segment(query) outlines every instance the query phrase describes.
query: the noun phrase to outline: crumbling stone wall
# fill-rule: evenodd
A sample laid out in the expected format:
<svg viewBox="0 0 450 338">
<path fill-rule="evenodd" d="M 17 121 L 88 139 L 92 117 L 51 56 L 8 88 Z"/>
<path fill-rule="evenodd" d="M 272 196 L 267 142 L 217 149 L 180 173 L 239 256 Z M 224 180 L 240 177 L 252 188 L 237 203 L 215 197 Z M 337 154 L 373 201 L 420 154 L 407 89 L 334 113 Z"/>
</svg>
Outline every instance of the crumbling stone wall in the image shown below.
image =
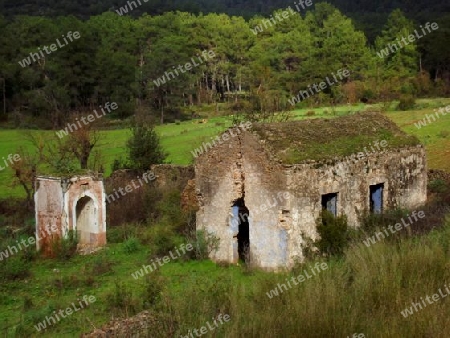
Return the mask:
<svg viewBox="0 0 450 338">
<path fill-rule="evenodd" d="M 231 208 L 236 200 L 243 198 L 246 206 L 249 210 L 250 222 L 250 253 L 252 264 L 270 269 L 274 269 L 287 263 L 287 233 L 283 227 L 278 226 L 282 212 L 285 208 L 286 200 L 282 194 L 287 192 L 282 173 L 282 166 L 271 162 L 263 146 L 249 132 L 240 132 L 236 128 L 234 132 L 237 136 L 202 155 L 196 162 L 196 184 L 199 203 L 199 210 L 197 214 L 197 229 L 205 229 L 220 239 L 219 250 L 212 255 L 212 260 L 236 263 L 238 260 L 237 235 L 239 231 L 238 224 L 232 220 Z"/>
<path fill-rule="evenodd" d="M 194 166 L 181 166 L 168 164 L 152 165 L 143 178 L 144 173 L 136 170 L 118 170 L 112 173 L 111 176 L 105 179 L 105 184 L 107 196 L 106 199 L 108 211 L 108 225 L 114 227 L 126 223 L 141 222 L 145 221 L 154 210 L 155 204 L 160 198 L 163 191 L 169 191 L 173 189 L 183 192 L 181 204 L 185 210 L 194 210 L 197 203 L 194 192 L 185 189 L 193 184 L 188 182 L 194 179 Z M 118 192 L 125 189 L 126 186 L 134 187 L 131 191 L 123 195 Z"/>
<path fill-rule="evenodd" d="M 79 245 L 83 246 L 100 247 L 106 245 L 106 216 L 105 195 L 102 178 L 93 176 L 76 176 L 69 178 L 63 178 L 38 176 L 36 180 L 35 206 L 36 210 L 36 237 L 37 249 L 49 253 L 51 241 L 67 235 L 70 230 L 76 231 L 79 238 Z"/>
<path fill-rule="evenodd" d="M 286 166 L 287 189 L 295 197 L 290 200 L 290 211 L 292 215 L 292 221 L 289 231 L 289 247 L 290 265 L 297 259 L 303 260 L 302 248 L 305 244 L 305 238 L 317 239 L 316 225 L 315 221 L 319 216 L 322 209 L 321 196 L 330 193 L 338 193 L 337 211 L 338 215 L 346 215 L 350 226 L 359 227 L 359 217 L 370 210 L 369 189 L 370 185 L 384 184 L 383 199 L 383 207 L 387 209 L 402 208 L 413 209 L 425 204 L 427 196 L 427 171 L 425 151 L 422 146 L 416 146 L 373 154 L 362 160 L 342 161 L 334 163 L 326 163 L 314 162 L 290 166 Z"/>
<path fill-rule="evenodd" d="M 267 269 L 273 270 L 292 267 L 296 262 L 304 259 L 303 250 L 309 239 L 317 240 L 316 221 L 322 209 L 322 194 L 338 193 L 337 213 L 347 215 L 350 226 L 359 226 L 359 216 L 370 209 L 369 186 L 384 183 L 383 200 L 383 207 L 387 209 L 400 207 L 413 209 L 426 202 L 427 172 L 425 150 L 421 145 L 374 153 L 362 159 L 349 159 L 319 162 L 312 161 L 293 165 L 285 165 L 272 156 L 265 146 L 265 142 L 251 132 L 244 132 L 224 143 L 217 145 L 199 157 L 195 165 L 196 179 L 196 190 L 199 202 L 199 210 L 197 214 L 197 229 L 205 229 L 220 239 L 219 250 L 211 255 L 213 260 L 234 263 L 238 262 L 237 249 L 237 240 L 238 226 L 232 222 L 231 207 L 238 198 L 244 198 L 245 206 L 249 209 L 250 221 L 249 231 L 251 264 Z"/>
<path fill-rule="evenodd" d="M 151 168 L 156 177 L 155 183 L 160 187 L 169 185 L 173 185 L 177 187 L 181 192 L 186 186 L 189 180 L 194 179 L 195 175 L 194 166 L 184 166 L 168 164 L 160 164 L 158 165 L 153 165 Z"/>
<path fill-rule="evenodd" d="M 244 162 L 245 184 L 245 202 L 250 214 L 250 260 L 253 265 L 272 270 L 287 266 L 289 261 L 289 245 L 290 203 L 291 195 L 288 190 L 283 165 L 273 159 L 265 146 L 265 142 L 256 138 L 249 132 L 242 135 L 242 150 Z"/>
<path fill-rule="evenodd" d="M 168 185 L 173 185 L 182 191 L 189 181 L 195 178 L 194 166 L 183 166 L 168 164 L 160 164 L 158 165 L 152 165 L 149 171 L 153 172 L 155 179 L 153 183 L 158 187 L 164 187 Z M 137 176 L 141 176 L 138 171 L 123 169 L 122 170 L 118 170 L 112 173 L 111 176 L 105 179 L 105 183 L 106 187 L 115 186 L 122 184 L 127 184 L 133 180 L 136 180 Z"/>
<path fill-rule="evenodd" d="M 204 153 L 196 163 L 195 172 L 196 191 L 199 205 L 199 210 L 197 213 L 197 229 L 200 230 L 204 229 L 213 234 L 220 239 L 220 245 L 218 250 L 212 254 L 212 259 L 217 261 L 234 262 L 238 261 L 235 236 L 237 235 L 237 230 L 229 224 L 229 214 L 234 201 L 242 197 L 244 192 L 244 188 L 243 184 L 245 179 L 242 168 L 242 157 L 240 140 L 235 137 L 222 144 L 218 144 L 214 149 Z"/>
</svg>

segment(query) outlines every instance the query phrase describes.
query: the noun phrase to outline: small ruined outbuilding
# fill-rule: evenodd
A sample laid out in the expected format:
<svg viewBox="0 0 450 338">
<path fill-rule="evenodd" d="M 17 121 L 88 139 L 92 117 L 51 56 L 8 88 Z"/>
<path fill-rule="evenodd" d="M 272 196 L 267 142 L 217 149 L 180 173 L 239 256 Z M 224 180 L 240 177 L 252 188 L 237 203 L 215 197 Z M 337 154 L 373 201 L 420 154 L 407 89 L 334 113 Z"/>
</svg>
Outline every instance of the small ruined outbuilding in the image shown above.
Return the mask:
<svg viewBox="0 0 450 338">
<path fill-rule="evenodd" d="M 36 181 L 35 205 L 36 211 L 36 237 L 37 249 L 47 252 L 51 249 L 51 241 L 59 238 L 66 237 L 70 230 L 77 234 L 78 243 L 80 247 L 95 248 L 106 245 L 106 215 L 105 194 L 103 182 L 103 178 L 92 175 L 83 175 L 67 178 L 43 176 L 37 176 Z"/>
<path fill-rule="evenodd" d="M 414 209 L 426 202 L 427 184 L 427 168 L 425 151 L 416 138 L 407 135 L 385 116 L 377 113 L 359 113 L 333 119 L 315 119 L 268 124 L 254 124 L 249 131 L 238 128 L 229 130 L 223 142 L 204 146 L 205 152 L 197 158 L 195 166 L 196 193 L 200 205 L 197 214 L 197 230 L 205 230 L 219 239 L 218 249 L 211 254 L 213 261 L 235 263 L 241 258 L 249 261 L 252 265 L 272 270 L 292 267 L 296 261 L 304 260 L 303 251 L 309 242 L 317 239 L 316 222 L 322 210 L 327 209 L 335 215 L 346 215 L 350 226 L 358 226 L 361 215 L 369 212 L 378 213 L 385 209 L 400 208 Z"/>
</svg>

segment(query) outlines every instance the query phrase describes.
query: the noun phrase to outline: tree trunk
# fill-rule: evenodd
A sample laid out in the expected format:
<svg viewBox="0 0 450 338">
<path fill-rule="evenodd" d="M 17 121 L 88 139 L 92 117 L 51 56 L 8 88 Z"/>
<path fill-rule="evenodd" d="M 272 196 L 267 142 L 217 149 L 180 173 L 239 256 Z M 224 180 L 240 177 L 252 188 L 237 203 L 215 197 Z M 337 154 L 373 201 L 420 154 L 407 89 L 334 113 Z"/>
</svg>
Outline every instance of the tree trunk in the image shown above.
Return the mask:
<svg viewBox="0 0 450 338">
<path fill-rule="evenodd" d="M 88 168 L 88 160 L 89 156 L 83 155 L 81 159 L 80 158 L 80 163 L 81 169 L 85 169 L 84 170 Z"/>
</svg>

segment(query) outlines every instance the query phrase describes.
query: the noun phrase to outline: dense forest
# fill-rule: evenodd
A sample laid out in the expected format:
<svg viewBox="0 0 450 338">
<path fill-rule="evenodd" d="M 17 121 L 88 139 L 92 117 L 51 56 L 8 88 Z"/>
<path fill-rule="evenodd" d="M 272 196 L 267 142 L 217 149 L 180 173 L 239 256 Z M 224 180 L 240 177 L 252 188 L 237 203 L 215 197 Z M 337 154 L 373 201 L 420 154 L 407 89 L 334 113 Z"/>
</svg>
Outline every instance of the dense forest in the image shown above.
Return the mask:
<svg viewBox="0 0 450 338">
<path fill-rule="evenodd" d="M 326 2 L 333 5 L 355 21 L 356 26 L 365 32 L 368 38 L 372 42 L 381 29 L 389 14 L 396 9 L 401 9 L 410 19 L 420 22 L 436 19 L 444 13 L 450 13 L 450 2 L 443 0 L 399 0 L 395 1 L 387 0 L 379 1 L 361 0 L 357 1 L 345 0 L 329 0 Z M 158 15 L 170 11 L 181 11 L 195 14 L 222 13 L 234 16 L 242 16 L 247 19 L 257 15 L 268 15 L 278 9 L 295 5 L 293 0 L 191 0 L 141 0 L 142 5 L 135 9 L 130 15 L 137 17 L 145 13 L 152 15 Z M 79 18 L 86 19 L 94 15 L 99 15 L 107 11 L 112 11 L 125 5 L 128 0 L 59 1 L 51 0 L 37 0 L 32 3 L 22 0 L 0 0 L 0 13 L 6 16 L 27 15 L 52 16 L 60 16 L 73 15 Z M 318 3 L 323 1 L 312 1 Z"/>
<path fill-rule="evenodd" d="M 243 16 L 248 18 L 257 14 L 268 14 L 280 8 L 286 7 L 294 4 L 293 0 L 216 0 L 141 0 L 143 6 L 135 11 L 135 15 L 146 13 L 153 15 L 176 10 L 194 13 L 208 13 L 212 12 Z M 34 15 L 55 16 L 74 15 L 85 19 L 92 15 L 98 15 L 104 12 L 124 5 L 128 1 L 122 0 L 113 0 L 73 1 L 37 0 L 32 3 L 24 0 L 1 0 L 0 9 L 6 16 L 25 15 Z M 395 1 L 389 0 L 378 1 L 362 0 L 358 1 L 344 0 L 328 0 L 328 2 L 346 13 L 389 13 L 396 9 L 415 15 L 421 15 L 446 12 L 450 12 L 450 4 L 444 0 L 399 0 Z"/>
<path fill-rule="evenodd" d="M 284 1 L 273 1 L 263 6 L 251 1 L 196 1 L 148 2 L 126 15 L 118 15 L 116 11 L 124 3 L 104 1 L 96 4 L 74 4 L 38 1 L 36 5 L 24 5 L 19 1 L 12 5 L 3 3 L 5 17 L 0 17 L 0 84 L 1 116 L 13 115 L 19 125 L 27 122 L 27 117 L 44 122 L 40 127 L 56 128 L 62 125 L 71 113 L 92 109 L 107 102 L 117 102 L 119 108 L 113 113 L 119 117 L 127 117 L 139 109 L 151 111 L 163 122 L 168 117 L 182 118 L 183 114 L 194 114 L 198 105 L 228 102 L 233 110 L 281 111 L 291 109 L 289 100 L 300 91 L 320 82 L 340 70 L 349 70 L 350 76 L 299 104 L 310 105 L 394 100 L 403 95 L 420 96 L 448 95 L 450 75 L 450 16 L 442 13 L 434 20 L 440 28 L 382 59 L 377 54 L 393 42 L 414 32 L 420 26 L 399 10 L 390 12 L 372 43 L 352 20 L 330 4 L 321 3 L 314 8 L 267 25 L 258 33 L 254 28 L 263 23 L 264 16 L 257 15 L 248 19 L 223 13 L 196 14 L 185 12 L 166 12 L 159 15 L 140 14 L 148 7 L 150 13 L 156 14 L 172 7 L 196 13 L 205 8 L 205 12 L 224 11 L 231 13 L 265 13 L 271 8 L 283 8 Z M 41 50 L 59 40 L 68 42 L 51 53 L 44 54 Z M 183 71 L 183 66 L 193 59 L 203 61 Z M 78 39 L 67 40 L 69 32 L 77 32 Z M 378 10 L 366 1 L 358 6 Z M 393 5 L 380 6 L 380 12 L 390 10 Z M 438 2 L 433 10 L 446 7 Z M 349 7 L 343 0 L 342 7 L 348 11 Z M 67 16 L 45 17 L 36 14 L 52 16 L 62 14 Z M 34 16 L 11 16 L 20 13 Z M 280 16 L 283 10 L 271 14 Z M 418 8 L 417 2 L 409 9 Z M 28 57 L 29 65 L 23 63 Z M 202 58 L 207 52 L 210 57 Z"/>
</svg>

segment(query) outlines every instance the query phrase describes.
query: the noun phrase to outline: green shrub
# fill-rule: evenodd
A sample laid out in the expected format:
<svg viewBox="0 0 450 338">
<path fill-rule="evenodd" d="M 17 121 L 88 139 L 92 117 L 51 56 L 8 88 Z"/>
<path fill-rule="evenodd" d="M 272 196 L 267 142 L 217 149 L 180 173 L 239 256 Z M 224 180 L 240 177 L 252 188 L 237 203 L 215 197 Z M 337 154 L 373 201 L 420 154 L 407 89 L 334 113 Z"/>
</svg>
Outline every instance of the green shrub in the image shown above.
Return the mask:
<svg viewBox="0 0 450 338">
<path fill-rule="evenodd" d="M 94 259 L 93 260 L 89 265 L 90 269 L 90 274 L 94 276 L 104 275 L 110 273 L 114 271 L 112 267 L 116 264 L 112 260 L 106 253 L 102 252 L 99 254 L 95 255 Z"/>
<path fill-rule="evenodd" d="M 186 218 L 185 214 L 181 208 L 180 203 L 181 197 L 181 193 L 179 189 L 173 188 L 171 187 L 161 192 L 162 194 L 160 200 L 156 204 L 156 212 L 158 216 L 157 222 L 164 221 L 169 223 L 176 228 L 181 227 L 184 223 Z"/>
<path fill-rule="evenodd" d="M 371 235 L 380 229 L 388 227 L 388 226 L 396 223 L 403 218 L 408 214 L 408 210 L 398 209 L 388 210 L 380 214 L 369 213 L 365 214 L 360 217 L 360 221 L 361 227 L 359 228 L 366 233 Z"/>
<path fill-rule="evenodd" d="M 163 163 L 167 155 L 161 146 L 159 137 L 151 123 L 143 120 L 141 121 L 135 120 L 132 124 L 131 131 L 132 135 L 127 142 L 128 154 L 128 159 L 130 163 L 130 168 L 145 171 L 149 169 L 151 165 Z"/>
<path fill-rule="evenodd" d="M 107 231 L 107 242 L 110 243 L 123 243 L 132 232 L 133 235 L 133 230 L 130 230 L 130 226 L 127 224 L 126 226 L 125 224 L 120 226 L 109 227 Z"/>
<path fill-rule="evenodd" d="M 387 210 L 380 214 L 376 214 L 367 212 L 359 216 L 360 227 L 356 228 L 348 228 L 348 238 L 353 244 L 358 245 L 363 241 L 379 232 L 381 232 L 396 224 L 400 222 L 402 218 L 406 218 L 410 211 L 403 209 L 395 209 L 391 210 Z M 404 237 L 405 233 L 404 231 L 398 231 L 387 236 L 383 241 L 390 242 L 398 242 Z"/>
<path fill-rule="evenodd" d="M 130 254 L 139 251 L 141 244 L 138 238 L 134 237 L 129 237 L 123 244 L 123 249 L 125 253 Z"/>
<path fill-rule="evenodd" d="M 20 255 L 24 261 L 30 262 L 34 261 L 37 256 L 36 246 L 35 245 L 30 243 L 28 246 L 21 245 L 22 248 L 20 252 Z M 22 244 L 22 240 L 29 243 L 28 241 L 30 238 L 30 236 L 22 235 L 16 240 Z"/>
<path fill-rule="evenodd" d="M 27 311 L 33 308 L 34 305 L 33 304 L 32 298 L 30 296 L 26 295 L 23 299 L 23 311 Z"/>
<path fill-rule="evenodd" d="M 141 300 L 142 298 L 144 308 L 154 307 L 159 303 L 161 299 L 161 295 L 165 281 L 160 275 L 159 269 L 145 276 L 145 283 L 144 290 L 141 295 Z"/>
<path fill-rule="evenodd" d="M 20 254 L 16 254 L 9 257 L 0 262 L 0 280 L 7 281 L 18 280 L 23 279 L 30 276 L 30 272 L 31 264 L 27 261 L 22 258 Z"/>
<path fill-rule="evenodd" d="M 403 83 L 400 90 L 402 94 L 407 95 L 412 95 L 416 92 L 414 86 L 411 82 L 407 81 L 405 82 L 403 82 Z"/>
<path fill-rule="evenodd" d="M 173 227 L 167 224 L 159 224 L 152 226 L 149 230 L 150 241 L 151 241 L 152 254 L 156 256 L 161 256 L 166 255 L 170 251 L 184 242 L 184 239 L 174 231 Z"/>
<path fill-rule="evenodd" d="M 149 232 L 150 226 L 144 224 L 134 223 L 125 223 L 119 226 L 110 227 L 108 230 L 107 237 L 108 243 L 125 243 L 129 239 L 134 237 L 139 239 L 140 244 L 150 244 L 149 237 Z"/>
<path fill-rule="evenodd" d="M 51 247 L 52 257 L 61 260 L 68 260 L 76 254 L 77 250 L 78 239 L 75 232 L 72 230 L 70 230 L 67 235 L 67 237 L 61 238 L 57 238 L 51 241 Z"/>
<path fill-rule="evenodd" d="M 430 182 L 429 181 L 428 187 L 429 191 L 433 193 L 446 193 L 449 189 L 447 182 L 441 179 L 436 179 Z"/>
<path fill-rule="evenodd" d="M 230 106 L 230 110 L 233 112 L 241 113 L 245 113 L 249 111 L 253 110 L 253 106 L 251 102 L 248 101 L 250 100 L 244 100 L 242 99 L 238 101 L 234 101 Z"/>
<path fill-rule="evenodd" d="M 106 303 L 110 310 L 115 310 L 122 313 L 127 314 L 135 314 L 139 308 L 133 298 L 132 291 L 123 283 L 116 281 L 113 292 L 108 293 L 106 297 Z"/>
<path fill-rule="evenodd" d="M 369 102 L 373 101 L 376 97 L 375 93 L 372 89 L 368 88 L 370 89 L 364 89 L 363 94 L 362 92 L 363 101 Z"/>
<path fill-rule="evenodd" d="M 416 103 L 415 98 L 411 95 L 404 95 L 400 97 L 400 101 L 397 107 L 397 111 L 398 110 L 404 111 L 411 110 L 415 107 Z"/>
<path fill-rule="evenodd" d="M 194 248 L 190 253 L 190 258 L 198 260 L 208 259 L 211 253 L 215 252 L 218 250 L 220 239 L 215 236 L 215 235 L 210 233 L 205 230 L 199 230 L 195 232 L 195 237 L 189 239 Z"/>
<path fill-rule="evenodd" d="M 162 214 L 160 208 L 159 209 L 160 204 L 164 197 L 164 195 L 160 188 L 153 188 L 151 189 L 145 189 L 143 192 L 143 202 L 145 206 L 145 216 L 146 220 L 151 221 L 156 221 L 160 218 Z"/>
<path fill-rule="evenodd" d="M 313 260 L 317 258 L 319 253 L 318 249 L 315 245 L 313 240 L 311 238 L 305 237 L 304 240 L 304 245 L 302 249 L 303 257 L 307 260 Z M 295 269 L 295 267 L 303 265 L 304 264 L 300 261 L 296 261 L 294 267 Z"/>
<path fill-rule="evenodd" d="M 132 296 L 132 291 L 127 288 L 125 284 L 124 284 L 117 281 L 116 280 L 114 288 L 114 292 L 107 294 L 107 298 L 106 301 L 109 307 L 116 308 L 122 308 L 124 307 L 131 302 Z"/>
<path fill-rule="evenodd" d="M 56 172 L 61 173 L 73 173 L 77 171 L 77 165 L 73 158 L 67 157 L 52 156 L 49 160 L 51 166 Z"/>
<path fill-rule="evenodd" d="M 335 255 L 339 256 L 343 254 L 345 249 L 348 244 L 348 231 L 347 218 L 345 215 L 336 217 L 328 211 L 324 210 L 321 215 L 317 221 L 317 230 L 320 236 L 320 240 L 316 241 L 316 246 L 322 254 L 329 255 Z"/>
</svg>

